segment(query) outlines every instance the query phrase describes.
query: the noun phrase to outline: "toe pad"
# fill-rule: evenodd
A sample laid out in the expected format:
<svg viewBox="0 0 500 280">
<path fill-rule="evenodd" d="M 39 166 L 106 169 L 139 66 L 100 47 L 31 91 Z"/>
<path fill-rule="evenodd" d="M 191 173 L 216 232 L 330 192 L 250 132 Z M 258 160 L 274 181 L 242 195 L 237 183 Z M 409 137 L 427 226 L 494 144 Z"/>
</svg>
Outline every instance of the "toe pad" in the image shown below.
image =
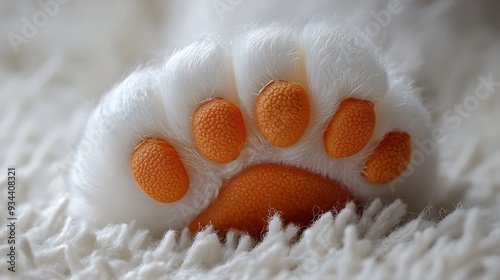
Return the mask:
<svg viewBox="0 0 500 280">
<path fill-rule="evenodd" d="M 256 119 L 262 135 L 273 145 L 283 148 L 291 146 L 299 141 L 307 128 L 309 122 L 310 112 L 308 96 L 305 90 L 299 85 L 295 83 L 283 81 L 273 81 L 264 87 L 259 94 L 256 105 Z"/>
<path fill-rule="evenodd" d="M 246 132 L 243 117 L 240 110 L 235 104 L 228 100 L 221 98 L 215 98 L 201 105 L 195 112 L 193 116 L 192 131 L 195 144 L 199 151 L 208 159 L 214 162 L 221 163 L 228 163 L 236 159 L 239 155 L 245 144 Z"/>
<path fill-rule="evenodd" d="M 131 158 L 131 167 L 132 173 L 136 181 L 146 194 L 155 200 L 160 202 L 169 203 L 174 202 L 182 198 L 187 192 L 189 185 L 189 178 L 185 168 L 181 161 L 177 152 L 172 145 L 163 139 L 153 138 L 148 138 L 141 143 L 133 152 Z"/>
<path fill-rule="evenodd" d="M 390 182 L 400 176 L 406 169 L 410 160 L 411 152 L 411 147 L 410 136 L 405 132 L 391 132 L 387 134 L 367 160 L 363 175 L 367 181 L 376 184 L 382 184 Z"/>
<path fill-rule="evenodd" d="M 376 118 L 374 110 L 374 106 L 372 102 L 352 98 L 348 98 L 341 103 L 337 111 L 332 118 L 324 135 L 324 143 L 327 153 L 334 158 L 342 158 L 351 156 L 357 153 L 367 145 L 374 131 Z"/>
</svg>

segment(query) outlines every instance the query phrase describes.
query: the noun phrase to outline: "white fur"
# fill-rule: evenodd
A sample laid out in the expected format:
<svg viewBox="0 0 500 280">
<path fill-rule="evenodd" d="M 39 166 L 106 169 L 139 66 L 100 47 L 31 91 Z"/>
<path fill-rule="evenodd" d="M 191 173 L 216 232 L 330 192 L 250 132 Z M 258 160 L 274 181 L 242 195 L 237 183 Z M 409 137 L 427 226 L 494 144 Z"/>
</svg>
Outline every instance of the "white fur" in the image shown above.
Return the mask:
<svg viewBox="0 0 500 280">
<path fill-rule="evenodd" d="M 415 171 L 411 170 L 396 184 L 372 185 L 361 177 L 363 163 L 386 133 L 396 130 L 409 132 L 413 140 L 429 138 L 429 118 L 409 80 L 402 75 L 376 48 L 362 33 L 341 22 L 316 18 L 303 25 L 295 22 L 245 27 L 230 40 L 214 35 L 207 36 L 176 52 L 163 63 L 135 71 L 103 99 L 90 118 L 71 171 L 71 195 L 70 212 L 76 216 L 82 216 L 100 223 L 109 223 L 137 221 L 138 225 L 155 230 L 182 229 L 216 197 L 223 182 L 246 167 L 261 163 L 278 163 L 302 168 L 338 181 L 361 200 L 382 196 L 391 199 L 398 197 L 428 203 L 427 191 L 433 178 L 432 158 Z M 255 121 L 254 110 L 257 96 L 262 87 L 273 80 L 295 81 L 308 90 L 311 106 L 311 119 L 306 133 L 296 145 L 283 149 L 270 145 L 259 132 Z M 202 102 L 214 97 L 228 98 L 241 108 L 247 129 L 247 140 L 243 152 L 234 162 L 227 164 L 216 164 L 204 158 L 195 147 L 191 133 L 191 115 Z M 130 171 L 130 156 L 137 145 L 146 137 L 161 137 L 171 142 L 178 152 L 190 177 L 189 192 L 180 200 L 173 203 L 159 203 L 147 196 L 136 183 Z M 334 159 L 326 154 L 323 143 L 323 133 L 341 101 L 349 97 L 361 98 L 374 102 L 377 118 L 375 132 L 369 144 L 358 154 L 344 159 Z"/>
</svg>

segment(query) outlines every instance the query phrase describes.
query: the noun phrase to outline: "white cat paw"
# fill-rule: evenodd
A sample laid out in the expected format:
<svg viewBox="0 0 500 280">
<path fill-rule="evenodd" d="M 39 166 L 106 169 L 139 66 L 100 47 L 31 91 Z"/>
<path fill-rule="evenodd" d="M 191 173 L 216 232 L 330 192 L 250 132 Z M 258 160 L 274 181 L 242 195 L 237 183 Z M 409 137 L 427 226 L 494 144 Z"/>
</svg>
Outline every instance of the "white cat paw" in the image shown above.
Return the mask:
<svg viewBox="0 0 500 280">
<path fill-rule="evenodd" d="M 263 230 L 270 211 L 279 210 L 284 221 L 307 226 L 318 212 L 341 208 L 351 199 L 365 200 L 404 186 L 415 173 L 411 164 L 413 140 L 426 138 L 429 123 L 428 115 L 408 81 L 389 66 L 385 60 L 363 35 L 341 24 L 313 20 L 304 26 L 288 26 L 274 25 L 244 30 L 229 43 L 214 36 L 192 44 L 173 54 L 164 64 L 136 71 L 104 98 L 91 116 L 70 173 L 70 214 L 102 223 L 128 222 L 134 220 L 140 225 L 155 231 L 188 227 L 193 231 L 209 224 L 222 231 L 234 229 L 257 235 Z"/>
</svg>

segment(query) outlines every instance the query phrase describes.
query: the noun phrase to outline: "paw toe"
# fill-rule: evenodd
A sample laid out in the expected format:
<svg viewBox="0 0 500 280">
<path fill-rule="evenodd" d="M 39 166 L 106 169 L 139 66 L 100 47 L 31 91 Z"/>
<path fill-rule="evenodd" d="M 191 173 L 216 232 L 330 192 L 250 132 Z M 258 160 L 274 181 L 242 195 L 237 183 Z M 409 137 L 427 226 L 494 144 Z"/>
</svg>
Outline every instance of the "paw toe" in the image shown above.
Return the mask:
<svg viewBox="0 0 500 280">
<path fill-rule="evenodd" d="M 309 122 L 310 112 L 308 96 L 305 90 L 299 85 L 293 82 L 279 81 L 273 81 L 262 89 L 257 99 L 256 110 L 256 120 L 262 135 L 272 144 L 281 148 L 292 146 L 300 140 L 307 128 Z"/>
<path fill-rule="evenodd" d="M 329 123 L 324 135 L 324 143 L 327 153 L 334 158 L 342 158 L 351 156 L 362 150 L 367 144 L 371 138 L 374 131 L 376 119 L 373 102 L 358 99 L 350 98 L 343 101 Z"/>
<path fill-rule="evenodd" d="M 131 171 L 136 181 L 143 191 L 156 201 L 167 203 L 171 203 L 179 200 L 185 195 L 188 190 L 189 184 L 189 178 L 185 168 L 179 157 L 178 153 L 172 145 L 163 139 L 153 138 L 148 138 L 141 143 L 133 152 L 131 158 Z"/>
<path fill-rule="evenodd" d="M 405 132 L 390 132 L 383 138 L 366 162 L 364 171 L 361 175 L 369 182 L 376 184 L 382 184 L 390 182 L 400 176 L 406 169 L 410 161 L 411 151 L 411 143 L 409 134 Z"/>
<path fill-rule="evenodd" d="M 195 111 L 193 116 L 192 131 L 195 145 L 201 153 L 209 160 L 219 163 L 228 163 L 236 159 L 242 150 L 245 144 L 246 131 L 242 114 L 237 106 L 230 101 L 222 98 L 216 98 L 203 104 Z"/>
</svg>

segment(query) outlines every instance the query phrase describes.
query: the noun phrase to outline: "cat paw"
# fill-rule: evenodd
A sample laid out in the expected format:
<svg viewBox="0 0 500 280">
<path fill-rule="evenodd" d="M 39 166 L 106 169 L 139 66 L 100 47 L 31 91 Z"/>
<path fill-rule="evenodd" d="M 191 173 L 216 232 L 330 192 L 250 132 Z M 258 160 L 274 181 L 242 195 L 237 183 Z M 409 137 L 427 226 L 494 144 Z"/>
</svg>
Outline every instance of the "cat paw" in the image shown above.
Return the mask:
<svg viewBox="0 0 500 280">
<path fill-rule="evenodd" d="M 70 173 L 70 213 L 103 223 L 128 222 L 134 220 L 141 226 L 160 231 L 187 227 L 194 232 L 210 223 L 219 231 L 234 229 L 257 235 L 264 229 L 270 212 L 279 211 L 284 221 L 307 226 L 318 213 L 342 208 L 351 199 L 364 200 L 389 193 L 411 179 L 413 140 L 425 138 L 428 128 L 428 115 L 407 80 L 391 68 L 365 37 L 341 24 L 313 20 L 302 27 L 273 25 L 244 30 L 228 44 L 215 36 L 194 43 L 175 53 L 163 64 L 134 72 L 103 99 L 90 118 Z"/>
</svg>

